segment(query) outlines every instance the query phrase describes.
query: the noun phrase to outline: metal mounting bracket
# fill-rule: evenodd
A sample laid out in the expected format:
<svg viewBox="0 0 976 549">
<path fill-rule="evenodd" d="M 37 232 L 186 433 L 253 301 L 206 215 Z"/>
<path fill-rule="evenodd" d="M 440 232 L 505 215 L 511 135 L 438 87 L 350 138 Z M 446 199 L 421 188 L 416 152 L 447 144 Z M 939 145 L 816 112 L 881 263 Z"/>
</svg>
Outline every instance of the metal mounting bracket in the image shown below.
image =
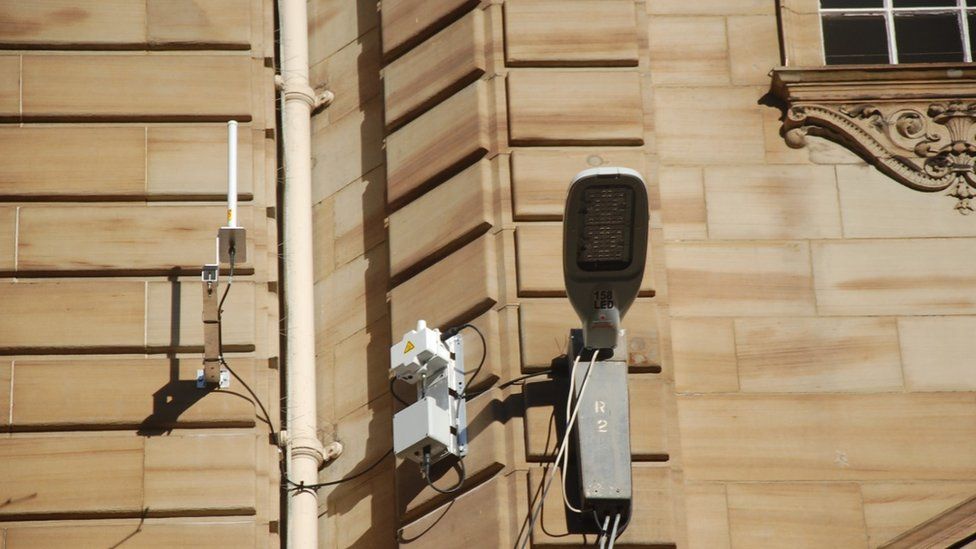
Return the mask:
<svg viewBox="0 0 976 549">
<path fill-rule="evenodd" d="M 219 380 L 217 384 L 219 388 L 226 388 L 230 387 L 230 372 L 224 368 L 219 371 Z M 197 369 L 196 388 L 207 388 L 208 384 L 205 378 L 205 374 L 203 369 Z"/>
<path fill-rule="evenodd" d="M 456 409 L 453 419 L 453 426 L 456 432 L 457 448 L 459 457 L 465 457 L 468 451 L 467 434 L 466 402 L 462 395 L 466 394 L 466 385 L 463 340 L 460 334 L 448 339 L 445 343 L 455 357 L 455 363 L 454 368 L 448 368 L 448 378 L 449 386 L 454 386 L 459 396 L 455 399 Z"/>
<path fill-rule="evenodd" d="M 218 232 L 218 248 L 219 262 L 227 264 L 232 263 L 230 250 L 234 249 L 234 254 L 233 263 L 242 264 L 247 261 L 246 244 L 246 230 L 241 227 L 225 227 L 220 228 Z"/>
<path fill-rule="evenodd" d="M 204 336 L 203 370 L 205 382 L 212 385 L 221 383 L 221 375 L 220 360 L 221 356 L 220 339 L 218 281 L 219 266 L 214 264 L 203 266 L 202 277 L 204 283 L 202 287 L 202 317 Z"/>
</svg>

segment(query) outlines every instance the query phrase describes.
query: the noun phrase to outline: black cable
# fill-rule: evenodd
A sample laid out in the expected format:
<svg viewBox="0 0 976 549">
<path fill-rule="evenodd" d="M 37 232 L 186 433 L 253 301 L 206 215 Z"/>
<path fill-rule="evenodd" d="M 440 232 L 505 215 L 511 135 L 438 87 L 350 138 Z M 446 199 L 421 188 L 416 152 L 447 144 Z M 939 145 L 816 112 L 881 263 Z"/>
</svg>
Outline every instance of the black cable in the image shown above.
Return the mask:
<svg viewBox="0 0 976 549">
<path fill-rule="evenodd" d="M 232 283 L 234 265 L 233 258 L 235 253 L 231 249 L 231 264 L 228 284 L 219 303 L 217 320 L 218 326 L 218 347 L 220 351 L 219 359 L 221 364 L 242 384 L 258 405 L 271 431 L 271 436 L 276 445 L 278 444 L 278 437 L 266 408 L 261 400 L 250 387 L 229 365 L 223 357 L 222 348 L 222 307 Z M 284 472 L 283 464 L 279 463 L 279 467 L 282 471 L 282 478 L 286 483 L 296 487 L 291 491 L 298 491 L 308 489 L 316 490 L 322 487 L 349 481 L 361 476 L 374 468 L 393 452 L 392 447 L 377 461 L 362 471 L 345 478 L 334 481 L 307 485 L 293 483 Z M 391 383 L 391 392 L 399 401 L 399 397 L 393 392 L 392 383 L 397 378 L 392 378 Z"/>
<path fill-rule="evenodd" d="M 527 530 L 527 537 L 522 542 L 521 548 L 524 548 L 530 539 L 534 526 L 536 518 L 542 510 L 544 506 L 544 502 L 551 478 L 547 482 L 546 478 L 548 472 L 551 467 L 557 467 L 560 456 L 558 451 L 555 462 L 543 469 L 543 474 L 539 486 L 538 506 L 536 509 L 536 502 L 530 500 L 529 510 L 523 523 L 523 529 L 516 541 L 517 546 L 523 530 Z M 579 400 L 583 395 L 583 391 L 594 364 L 599 355 L 600 350 L 596 350 L 589 367 L 584 377 L 583 385 L 577 398 L 577 410 L 580 404 Z M 562 445 L 568 441 L 572 427 L 567 418 L 566 430 L 563 436 L 563 441 L 559 443 L 560 451 L 563 451 Z M 575 378 L 575 362 L 570 374 L 570 385 L 574 384 Z M 544 452 L 548 455 L 548 438 Z M 576 362 L 580 359 L 581 355 L 577 355 Z M 566 397 L 572 399 L 572 393 Z M 552 417 L 555 418 L 555 408 Z"/>
<path fill-rule="evenodd" d="M 230 267 L 227 286 L 224 291 L 218 306 L 218 324 L 220 320 L 220 314 L 222 310 L 225 299 L 226 299 L 232 284 L 234 272 L 236 251 L 232 246 L 229 251 L 230 261 Z M 219 350 L 222 352 L 222 346 Z"/>
<path fill-rule="evenodd" d="M 231 248 L 229 252 L 230 256 L 230 270 L 227 285 L 219 302 L 217 314 L 218 334 L 218 356 L 221 365 L 226 368 L 231 375 L 241 383 L 254 400 L 260 409 L 269 428 L 270 432 L 270 437 L 275 446 L 280 448 L 279 436 L 276 430 L 268 412 L 263 402 L 252 389 L 230 366 L 225 359 L 223 354 L 222 333 L 222 319 L 223 305 L 227 297 L 232 284 L 235 265 L 234 259 L 236 255 L 235 249 Z M 282 478 L 287 481 L 285 469 L 283 461 L 279 459 L 279 470 Z"/>
<path fill-rule="evenodd" d="M 947 547 L 947 549 L 964 549 L 969 546 L 970 543 L 976 541 L 976 532 L 964 538 L 959 540 Z"/>
<path fill-rule="evenodd" d="M 271 432 L 271 437 L 275 444 L 278 445 L 278 436 L 275 430 L 274 425 L 267 410 L 262 401 L 251 388 L 229 365 L 223 357 L 222 336 L 222 316 L 223 306 L 232 284 L 235 264 L 234 259 L 235 251 L 232 247 L 230 251 L 230 271 L 228 277 L 228 282 L 218 306 L 217 322 L 218 326 L 218 346 L 220 363 L 242 384 L 258 405 Z M 387 457 L 393 453 L 393 449 L 391 448 L 375 462 L 365 469 L 348 477 L 334 481 L 306 485 L 302 483 L 298 485 L 286 477 L 282 463 L 279 464 L 284 482 L 295 487 L 290 491 L 299 491 L 307 489 L 316 490 L 322 487 L 338 484 L 352 480 L 367 473 L 381 463 Z M 392 377 L 390 391 L 397 400 L 406 404 L 403 400 L 399 398 L 393 390 L 393 384 L 397 379 Z"/>
<path fill-rule="evenodd" d="M 410 404 L 398 395 L 395 391 L 395 384 L 398 378 L 394 377 L 390 379 L 389 391 L 395 400 L 399 402 L 405 406 L 409 406 Z"/>
<path fill-rule="evenodd" d="M 553 405 L 547 425 L 547 436 L 544 444 L 543 457 L 546 458 L 552 457 L 549 453 L 549 447 L 552 437 L 555 432 L 554 428 L 556 415 L 556 407 Z M 530 514 L 526 514 L 519 531 L 512 549 L 518 549 L 520 541 L 524 535 L 531 536 L 531 532 L 525 532 L 529 524 Z M 540 483 L 533 496 L 530 492 L 529 503 L 530 510 L 534 506 L 542 492 L 544 483 Z M 556 465 L 553 463 L 543 463 L 543 480 L 545 477 L 549 468 Z M 560 537 L 547 532 L 545 534 L 555 537 Z M 545 533 L 545 528 L 543 525 L 543 530 Z"/>
<path fill-rule="evenodd" d="M 425 447 L 423 459 L 423 476 L 428 486 L 440 494 L 449 495 L 454 493 L 461 489 L 466 479 L 466 470 L 464 464 L 463 458 L 459 459 L 457 463 L 459 471 L 459 479 L 457 483 L 450 488 L 442 489 L 434 485 L 430 478 L 430 452 L 429 447 Z"/>
<path fill-rule="evenodd" d="M 264 421 L 268 424 L 272 440 L 277 444 L 278 440 L 274 425 L 271 420 L 270 415 L 260 399 L 250 387 L 229 365 L 221 355 L 220 362 L 248 392 L 252 396 L 259 407 L 264 417 Z"/>
<path fill-rule="evenodd" d="M 444 509 L 439 516 L 434 520 L 422 531 L 409 538 L 405 538 L 403 535 L 405 527 L 398 528 L 396 532 L 396 540 L 402 544 L 407 544 L 415 542 L 421 538 L 436 527 L 440 522 L 450 511 L 457 499 L 457 496 L 450 499 L 448 504 L 442 508 Z"/>
<path fill-rule="evenodd" d="M 523 375 L 503 383 L 496 388 L 503 389 L 528 379 L 552 373 L 552 369 L 547 369 L 541 371 Z M 491 386 L 479 391 L 469 394 L 469 401 L 491 390 Z"/>
<path fill-rule="evenodd" d="M 519 382 L 528 379 L 545 375 L 553 373 L 551 369 L 547 369 L 541 371 L 528 374 L 515 378 L 506 382 L 502 384 L 497 388 L 501 389 L 506 388 Z"/>
<path fill-rule="evenodd" d="M 285 477 L 286 482 L 294 487 L 291 491 L 314 490 L 324 487 L 338 484 L 350 481 L 367 473 L 384 461 L 386 457 L 390 456 L 393 452 L 393 448 L 391 448 L 386 452 L 375 462 L 363 470 L 344 478 L 333 481 L 312 484 L 296 483 Z"/>
<path fill-rule="evenodd" d="M 483 367 L 486 360 L 487 352 L 487 343 L 484 335 L 479 328 L 469 323 L 465 323 L 448 329 L 445 333 L 445 339 L 452 337 L 456 335 L 465 328 L 469 328 L 475 331 L 481 340 L 483 347 L 483 351 L 481 359 L 478 366 L 474 371 L 470 379 L 465 384 L 465 391 L 461 394 L 461 398 L 467 398 L 467 388 L 472 385 Z"/>
<path fill-rule="evenodd" d="M 448 495 L 455 493 L 461 489 L 466 479 L 466 472 L 463 459 L 462 459 L 457 462 L 459 470 L 459 479 L 455 486 L 447 489 L 442 489 L 435 486 L 428 476 L 425 481 L 432 489 L 441 494 Z"/>
<path fill-rule="evenodd" d="M 234 258 L 236 254 L 233 248 L 230 251 L 230 271 L 228 277 L 228 282 L 218 305 L 217 317 L 218 331 L 218 347 L 220 364 L 225 367 L 234 378 L 237 379 L 253 398 L 255 402 L 259 407 L 270 430 L 270 434 L 276 445 L 279 441 L 273 423 L 267 410 L 262 401 L 251 388 L 229 365 L 223 356 L 222 337 L 222 319 L 223 305 L 226 299 L 232 284 L 235 265 Z"/>
</svg>

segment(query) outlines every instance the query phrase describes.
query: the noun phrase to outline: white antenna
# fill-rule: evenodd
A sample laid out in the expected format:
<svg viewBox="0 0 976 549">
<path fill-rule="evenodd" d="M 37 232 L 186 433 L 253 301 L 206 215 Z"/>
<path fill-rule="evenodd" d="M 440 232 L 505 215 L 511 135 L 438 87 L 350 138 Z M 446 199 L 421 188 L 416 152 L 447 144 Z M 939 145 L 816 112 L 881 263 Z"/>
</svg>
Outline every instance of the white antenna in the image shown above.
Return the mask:
<svg viewBox="0 0 976 549">
<path fill-rule="evenodd" d="M 232 120 L 227 123 L 228 133 L 228 192 L 227 196 L 228 208 L 228 222 L 227 226 L 233 228 L 237 227 L 237 137 L 238 121 Z"/>
<path fill-rule="evenodd" d="M 219 249 L 218 262 L 222 264 L 238 264 L 246 262 L 246 238 L 245 229 L 238 224 L 238 212 L 237 201 L 238 197 L 237 172 L 237 137 L 238 123 L 235 119 L 227 122 L 228 136 L 228 152 L 227 156 L 228 166 L 227 217 L 227 225 L 220 228 L 218 233 Z"/>
<path fill-rule="evenodd" d="M 230 381 L 229 370 L 222 367 L 223 362 L 222 351 L 220 344 L 220 309 L 221 302 L 218 298 L 218 289 L 220 264 L 230 264 L 230 275 L 227 282 L 228 288 L 232 282 L 235 265 L 246 261 L 246 230 L 238 225 L 237 212 L 237 137 L 238 121 L 232 120 L 227 122 L 228 136 L 227 162 L 228 170 L 227 211 L 227 225 L 219 228 L 216 240 L 216 252 L 215 263 L 204 265 L 202 269 L 203 295 L 204 353 L 203 361 L 204 368 L 197 371 L 197 388 L 217 387 L 228 388 Z"/>
</svg>

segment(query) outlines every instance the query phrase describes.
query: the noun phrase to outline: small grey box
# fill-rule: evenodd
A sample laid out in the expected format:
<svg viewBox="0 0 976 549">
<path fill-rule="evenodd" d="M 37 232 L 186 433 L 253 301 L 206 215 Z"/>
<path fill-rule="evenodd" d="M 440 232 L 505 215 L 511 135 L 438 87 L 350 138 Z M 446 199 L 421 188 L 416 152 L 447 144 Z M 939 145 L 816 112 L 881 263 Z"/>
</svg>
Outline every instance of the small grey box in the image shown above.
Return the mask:
<svg viewBox="0 0 976 549">
<path fill-rule="evenodd" d="M 429 445 L 432 463 L 443 455 L 452 444 L 451 417 L 449 410 L 438 406 L 436 399 L 431 396 L 427 396 L 397 413 L 394 417 L 394 451 L 397 456 L 418 462 L 422 460 L 424 447 Z"/>
</svg>

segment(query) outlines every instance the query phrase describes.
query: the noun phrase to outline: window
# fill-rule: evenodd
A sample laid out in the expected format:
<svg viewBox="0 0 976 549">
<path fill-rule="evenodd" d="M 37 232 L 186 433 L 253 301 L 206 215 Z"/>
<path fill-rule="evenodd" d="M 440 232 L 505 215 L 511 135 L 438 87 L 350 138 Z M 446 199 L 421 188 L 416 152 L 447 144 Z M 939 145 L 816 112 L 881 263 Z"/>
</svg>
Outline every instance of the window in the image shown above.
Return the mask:
<svg viewBox="0 0 976 549">
<path fill-rule="evenodd" d="M 827 65 L 854 64 L 880 64 L 954 62 L 973 62 L 975 44 L 973 35 L 976 31 L 976 0 L 820 0 L 820 11 L 823 35 L 824 57 Z"/>
<path fill-rule="evenodd" d="M 893 180 L 913 190 L 935 194 L 942 193 L 956 199 L 955 210 L 976 215 L 976 152 L 976 66 L 973 62 L 976 45 L 971 37 L 976 31 L 976 0 L 778 0 L 784 66 L 772 70 L 772 93 L 780 99 L 783 110 L 781 134 L 789 147 L 804 148 L 808 137 L 827 138 L 859 155 Z"/>
</svg>

